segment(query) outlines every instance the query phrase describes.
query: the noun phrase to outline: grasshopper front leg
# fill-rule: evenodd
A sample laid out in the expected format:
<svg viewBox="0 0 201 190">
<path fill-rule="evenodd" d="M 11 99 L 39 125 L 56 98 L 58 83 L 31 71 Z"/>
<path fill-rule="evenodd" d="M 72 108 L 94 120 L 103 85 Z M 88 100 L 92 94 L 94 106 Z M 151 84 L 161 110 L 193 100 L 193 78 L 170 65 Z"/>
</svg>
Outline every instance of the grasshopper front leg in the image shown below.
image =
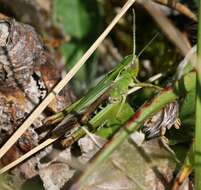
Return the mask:
<svg viewBox="0 0 201 190">
<path fill-rule="evenodd" d="M 122 90 L 124 92 L 120 92 L 122 91 L 120 90 L 119 91 L 121 97 L 117 98 L 119 99 L 118 101 L 120 102 L 120 106 L 118 111 L 117 114 L 117 118 L 120 112 L 121 112 L 123 104 L 127 101 L 126 100 L 127 96 L 132 93 L 137 89 L 146 87 L 149 88 L 153 88 L 157 90 L 158 91 L 159 91 L 163 88 L 159 88 L 161 87 L 148 83 L 140 82 L 136 79 L 138 78 L 134 78 L 134 81 L 132 78 L 131 81 L 133 81 L 128 84 L 127 82 L 128 87 L 126 90 L 124 86 L 124 90 Z M 114 98 L 113 99 L 114 101 Z"/>
<path fill-rule="evenodd" d="M 162 90 L 162 88 L 158 86 L 154 85 L 150 83 L 140 82 L 136 83 L 134 83 L 134 84 L 129 87 L 131 87 L 128 91 L 127 95 L 131 94 L 137 90 L 141 88 L 146 88 L 144 87 L 149 88 L 153 88 L 157 90 L 158 91 Z"/>
</svg>

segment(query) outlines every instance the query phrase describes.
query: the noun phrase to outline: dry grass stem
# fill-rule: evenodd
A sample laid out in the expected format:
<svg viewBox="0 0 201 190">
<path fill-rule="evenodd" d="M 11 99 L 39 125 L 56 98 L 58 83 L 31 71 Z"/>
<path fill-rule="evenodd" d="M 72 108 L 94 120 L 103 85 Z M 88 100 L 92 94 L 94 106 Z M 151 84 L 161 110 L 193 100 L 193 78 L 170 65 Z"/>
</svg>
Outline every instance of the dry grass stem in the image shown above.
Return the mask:
<svg viewBox="0 0 201 190">
<path fill-rule="evenodd" d="M 54 138 L 50 138 L 45 141 L 36 147 L 34 148 L 30 151 L 25 154 L 18 159 L 12 162 L 6 166 L 1 169 L 0 170 L 0 174 L 2 174 L 9 170 L 13 168 L 24 161 L 25 160 L 36 153 L 43 149 L 57 140 L 60 137 L 56 137 Z"/>
</svg>

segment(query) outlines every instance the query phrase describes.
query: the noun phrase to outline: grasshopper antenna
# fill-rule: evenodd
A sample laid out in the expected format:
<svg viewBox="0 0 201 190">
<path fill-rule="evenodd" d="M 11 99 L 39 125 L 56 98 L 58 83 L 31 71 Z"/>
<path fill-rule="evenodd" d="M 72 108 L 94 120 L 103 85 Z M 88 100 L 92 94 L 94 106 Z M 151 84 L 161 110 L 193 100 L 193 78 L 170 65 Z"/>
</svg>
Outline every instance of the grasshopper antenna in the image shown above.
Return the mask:
<svg viewBox="0 0 201 190">
<path fill-rule="evenodd" d="M 133 53 L 132 64 L 134 64 L 136 57 L 136 20 L 135 11 L 136 10 L 132 9 L 133 15 Z M 141 57 L 140 56 L 152 43 L 159 35 L 159 32 L 157 32 L 152 38 L 144 47 L 139 53 L 137 56 L 137 57 Z"/>
<path fill-rule="evenodd" d="M 136 22 L 135 11 L 136 10 L 132 9 L 133 15 L 133 51 L 132 64 L 134 64 L 136 57 L 136 53 L 135 55 L 136 51 Z"/>
<path fill-rule="evenodd" d="M 144 47 L 139 53 L 137 56 L 138 57 L 142 56 L 141 55 L 152 43 L 159 35 L 159 32 L 157 32 L 152 38 Z"/>
</svg>

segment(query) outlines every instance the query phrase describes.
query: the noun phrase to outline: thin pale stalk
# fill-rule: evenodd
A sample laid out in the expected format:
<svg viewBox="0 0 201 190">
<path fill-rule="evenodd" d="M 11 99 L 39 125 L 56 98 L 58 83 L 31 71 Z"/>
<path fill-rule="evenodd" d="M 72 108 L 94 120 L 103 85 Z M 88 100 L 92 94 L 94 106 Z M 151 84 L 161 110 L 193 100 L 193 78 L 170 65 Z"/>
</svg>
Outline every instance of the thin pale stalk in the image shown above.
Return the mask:
<svg viewBox="0 0 201 190">
<path fill-rule="evenodd" d="M 26 154 L 22 156 L 18 159 L 9 164 L 1 169 L 0 170 L 0 174 L 2 174 L 14 167 L 22 162 L 28 158 L 32 155 L 33 155 L 45 147 L 46 147 L 56 141 L 59 137 L 54 137 L 56 138 L 51 137 L 53 138 L 50 138 L 45 141 L 30 151 L 26 153 Z"/>
<path fill-rule="evenodd" d="M 195 129 L 196 127 L 195 134 L 195 163 L 194 168 L 195 166 L 195 186 L 197 190 L 201 190 L 201 1 L 199 1 L 199 14 L 198 33 L 198 37 L 197 52 L 197 56 L 196 75 L 196 112 Z"/>
<path fill-rule="evenodd" d="M 14 144 L 22 135 L 42 112 L 47 106 L 55 97 L 66 85 L 74 76 L 77 72 L 84 64 L 94 52 L 97 48 L 102 42 L 121 18 L 133 4 L 134 4 L 135 0 L 128 0 L 122 8 L 117 15 L 106 29 L 99 37 L 83 56 L 67 74 L 55 87 L 48 95 L 24 122 L 10 138 L 3 146 L 0 150 L 0 158 L 2 158 L 5 154 Z"/>
</svg>

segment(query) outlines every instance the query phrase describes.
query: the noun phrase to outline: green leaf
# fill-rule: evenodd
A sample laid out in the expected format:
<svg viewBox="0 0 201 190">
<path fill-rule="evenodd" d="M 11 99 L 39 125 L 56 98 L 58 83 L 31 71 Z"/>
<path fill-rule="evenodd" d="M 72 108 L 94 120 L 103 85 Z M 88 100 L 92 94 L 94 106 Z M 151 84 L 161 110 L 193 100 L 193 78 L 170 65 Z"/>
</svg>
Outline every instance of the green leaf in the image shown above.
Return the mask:
<svg viewBox="0 0 201 190">
<path fill-rule="evenodd" d="M 54 22 L 62 28 L 66 34 L 68 34 L 75 38 L 79 39 L 83 39 L 84 38 L 91 32 L 92 28 L 93 25 L 94 29 L 96 27 L 97 19 L 97 14 L 98 14 L 96 1 L 92 0 L 84 0 L 86 1 L 80 0 L 54 0 L 53 2 L 53 6 Z"/>
<path fill-rule="evenodd" d="M 186 95 L 186 96 L 184 100 L 180 110 L 181 110 L 180 113 L 180 117 L 183 123 L 185 124 L 185 122 L 183 122 L 187 119 L 189 119 L 189 116 L 193 115 L 194 117 L 195 109 L 195 92 L 194 90 L 190 92 Z"/>
<path fill-rule="evenodd" d="M 61 48 L 61 53 L 65 58 L 68 69 L 70 68 L 80 59 L 97 37 L 99 32 L 100 18 L 98 6 L 96 0 L 84 0 L 86 1 L 80 0 L 53 0 L 53 6 L 54 24 L 63 30 L 64 34 L 72 36 L 70 43 L 64 44 Z M 73 81 L 73 85 L 76 90 L 76 94 L 79 95 L 86 92 L 90 86 L 93 80 L 96 73 L 96 65 L 93 61 L 95 56 L 92 56 L 92 58 L 88 60 L 86 64 L 82 67 L 76 75 Z"/>
</svg>

